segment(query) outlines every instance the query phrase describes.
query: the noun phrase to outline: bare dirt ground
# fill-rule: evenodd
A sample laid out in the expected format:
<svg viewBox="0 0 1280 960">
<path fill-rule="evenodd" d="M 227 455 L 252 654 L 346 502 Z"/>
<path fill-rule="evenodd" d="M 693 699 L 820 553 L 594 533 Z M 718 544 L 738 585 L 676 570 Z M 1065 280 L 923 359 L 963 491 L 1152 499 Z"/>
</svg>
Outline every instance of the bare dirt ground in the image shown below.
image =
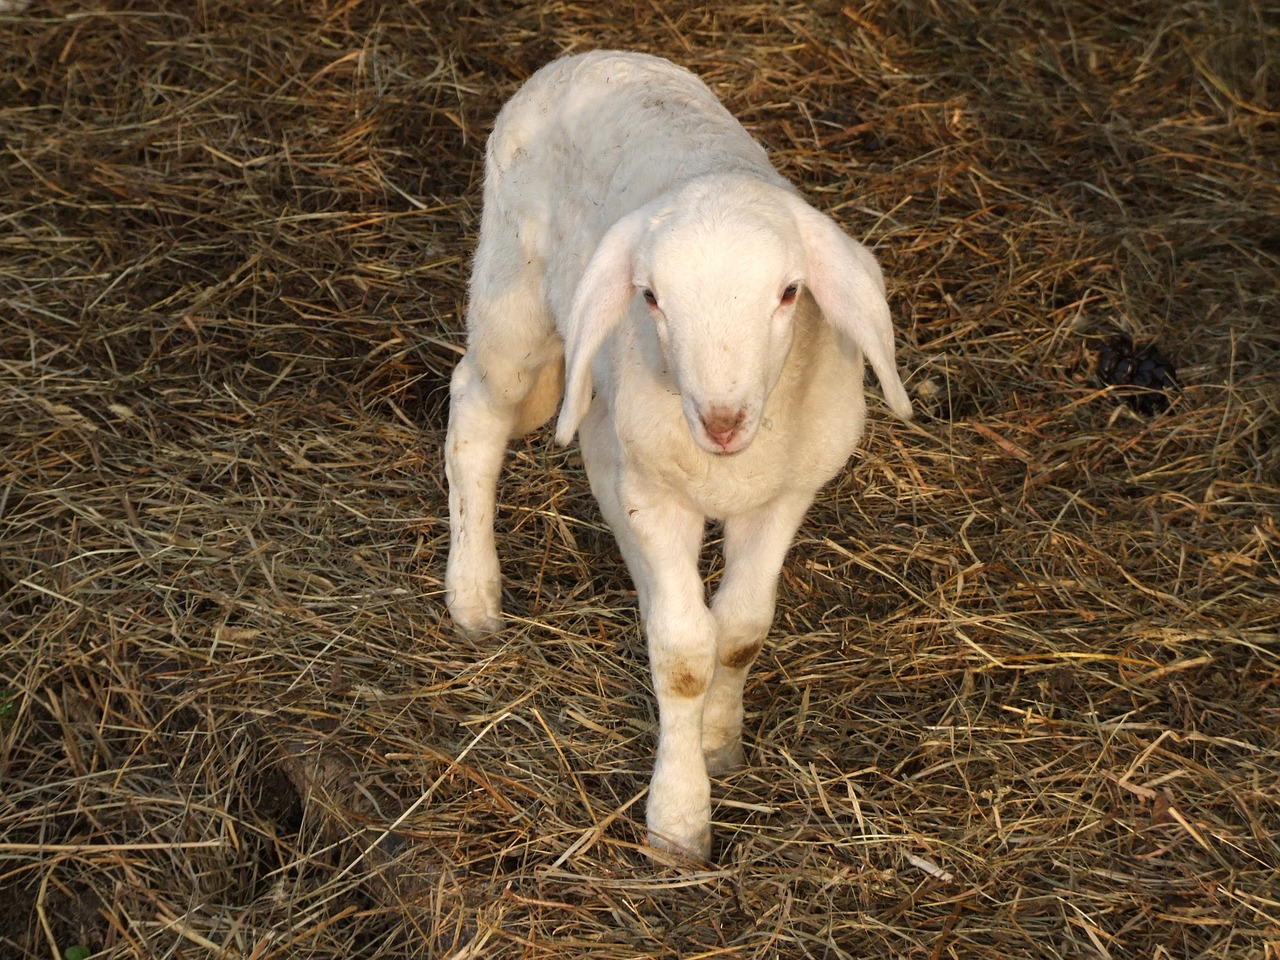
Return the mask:
<svg viewBox="0 0 1280 960">
<path fill-rule="evenodd" d="M 1258 2 L 656 3 L 39 0 L 0 22 L 0 957 L 609 958 L 1280 958 L 1280 172 L 1280 15 Z M 810 513 L 784 571 L 776 630 L 747 687 L 749 768 L 715 787 L 716 864 L 676 871 L 645 857 L 642 811 L 656 724 L 630 583 L 588 492 L 578 456 L 541 434 L 515 445 L 500 495 L 509 629 L 475 644 L 452 633 L 440 591 L 447 537 L 441 448 L 477 224 L 482 143 L 500 102 L 548 58 L 602 46 L 660 52 L 700 73 L 818 206 L 876 248 L 886 270 L 917 422 L 897 423 L 874 397 L 868 442 Z M 1093 376 L 1097 347 L 1121 331 L 1172 356 L 1182 385 L 1163 414 L 1138 413 Z"/>
</svg>

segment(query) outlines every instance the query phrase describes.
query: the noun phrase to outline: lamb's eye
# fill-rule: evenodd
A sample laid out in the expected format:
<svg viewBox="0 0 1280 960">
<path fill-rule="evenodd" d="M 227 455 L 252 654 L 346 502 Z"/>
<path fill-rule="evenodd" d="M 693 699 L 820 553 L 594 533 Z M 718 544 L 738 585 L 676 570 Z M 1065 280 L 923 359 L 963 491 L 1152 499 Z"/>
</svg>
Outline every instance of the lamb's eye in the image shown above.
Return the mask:
<svg viewBox="0 0 1280 960">
<path fill-rule="evenodd" d="M 793 304 L 798 294 L 798 284 L 792 283 L 785 288 L 780 299 L 780 305 L 785 306 L 789 306 Z"/>
<path fill-rule="evenodd" d="M 657 300 L 656 296 L 651 289 L 645 288 L 642 294 L 645 301 L 650 307 L 657 307 Z"/>
</svg>

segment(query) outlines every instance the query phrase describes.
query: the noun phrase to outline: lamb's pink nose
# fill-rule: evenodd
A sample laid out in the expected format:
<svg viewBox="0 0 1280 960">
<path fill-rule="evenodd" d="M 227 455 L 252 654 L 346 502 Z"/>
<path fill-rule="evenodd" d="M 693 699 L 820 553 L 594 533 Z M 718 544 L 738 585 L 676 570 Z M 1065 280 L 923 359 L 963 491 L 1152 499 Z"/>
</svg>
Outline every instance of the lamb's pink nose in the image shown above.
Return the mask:
<svg viewBox="0 0 1280 960">
<path fill-rule="evenodd" d="M 708 437 L 718 446 L 726 451 L 737 437 L 746 417 L 746 409 L 731 410 L 725 407 L 717 406 L 711 408 L 707 413 L 701 416 L 702 423 Z"/>
</svg>

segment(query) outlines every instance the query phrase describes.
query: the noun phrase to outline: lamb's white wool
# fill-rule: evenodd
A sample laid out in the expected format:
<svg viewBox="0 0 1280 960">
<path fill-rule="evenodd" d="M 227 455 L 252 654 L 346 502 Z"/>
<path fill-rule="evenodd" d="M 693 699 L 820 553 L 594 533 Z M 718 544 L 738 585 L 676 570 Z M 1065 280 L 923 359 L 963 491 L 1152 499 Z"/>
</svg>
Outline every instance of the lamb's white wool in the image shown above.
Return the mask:
<svg viewBox="0 0 1280 960">
<path fill-rule="evenodd" d="M 694 75 L 660 58 L 630 53 L 599 52 L 558 60 L 541 69 L 502 109 L 487 147 L 483 214 L 471 286 L 468 350 L 454 372 L 446 453 L 452 539 L 446 578 L 447 603 L 456 625 L 473 634 L 501 627 L 499 568 L 493 530 L 496 484 L 507 441 L 546 422 L 563 396 L 556 438 L 566 444 L 578 432 L 590 484 L 635 580 L 661 716 L 656 765 L 647 803 L 651 844 L 705 858 L 710 852 L 709 775 L 741 764 L 742 695 L 746 670 L 759 651 L 772 619 L 776 584 L 786 551 L 817 490 L 841 468 L 864 432 L 863 358 L 873 366 L 891 410 L 905 419 L 912 412 L 895 367 L 892 331 L 882 276 L 872 255 L 804 201 L 771 166 L 764 151 Z M 706 518 L 724 520 L 725 567 L 719 587 L 708 606 L 697 562 Z"/>
</svg>

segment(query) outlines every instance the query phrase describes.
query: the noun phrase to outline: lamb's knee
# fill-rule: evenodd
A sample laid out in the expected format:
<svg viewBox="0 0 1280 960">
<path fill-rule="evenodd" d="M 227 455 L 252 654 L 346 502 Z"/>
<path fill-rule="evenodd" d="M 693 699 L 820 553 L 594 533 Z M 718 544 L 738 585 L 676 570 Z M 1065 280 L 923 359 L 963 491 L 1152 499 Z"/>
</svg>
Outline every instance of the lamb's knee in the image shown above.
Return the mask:
<svg viewBox="0 0 1280 960">
<path fill-rule="evenodd" d="M 726 645 L 720 650 L 718 655 L 720 663 L 727 668 L 735 670 L 746 669 L 752 664 L 762 650 L 763 640 L 753 640 L 748 642 Z"/>
<path fill-rule="evenodd" d="M 734 670 L 745 669 L 753 663 L 761 651 L 772 622 L 772 603 L 766 609 L 733 609 L 718 596 L 714 608 L 717 624 L 717 659 L 722 666 Z"/>
<path fill-rule="evenodd" d="M 655 689 L 660 698 L 669 697 L 684 701 L 705 696 L 714 676 L 716 664 L 717 632 L 715 620 L 705 607 L 699 608 L 691 596 L 697 584 L 696 580 L 687 597 L 674 600 L 670 597 L 650 598 L 653 603 L 646 603 L 643 616 Z M 644 583 L 645 577 L 637 577 L 638 583 Z"/>
<path fill-rule="evenodd" d="M 501 343 L 492 337 L 486 339 L 474 338 L 453 371 L 450 387 L 451 399 L 455 407 L 461 403 L 480 404 L 493 411 L 500 411 L 513 427 L 540 414 L 545 421 L 554 407 L 562 381 L 562 352 L 553 335 L 515 337 Z"/>
<path fill-rule="evenodd" d="M 708 658 L 684 657 L 676 657 L 666 663 L 655 666 L 655 686 L 660 697 L 664 695 L 685 699 L 690 699 L 705 696 L 713 677 L 714 667 Z"/>
<path fill-rule="evenodd" d="M 472 384 L 478 380 L 474 358 L 468 353 L 463 356 L 454 367 L 450 379 L 450 400 L 453 405 L 466 400 L 473 391 Z"/>
<path fill-rule="evenodd" d="M 515 404 L 521 399 L 522 393 L 512 397 L 512 386 L 518 386 L 522 373 L 507 360 L 495 360 L 483 355 L 474 348 L 470 348 L 455 366 L 450 381 L 451 410 L 456 411 L 479 407 L 491 410 L 514 411 Z"/>
</svg>

